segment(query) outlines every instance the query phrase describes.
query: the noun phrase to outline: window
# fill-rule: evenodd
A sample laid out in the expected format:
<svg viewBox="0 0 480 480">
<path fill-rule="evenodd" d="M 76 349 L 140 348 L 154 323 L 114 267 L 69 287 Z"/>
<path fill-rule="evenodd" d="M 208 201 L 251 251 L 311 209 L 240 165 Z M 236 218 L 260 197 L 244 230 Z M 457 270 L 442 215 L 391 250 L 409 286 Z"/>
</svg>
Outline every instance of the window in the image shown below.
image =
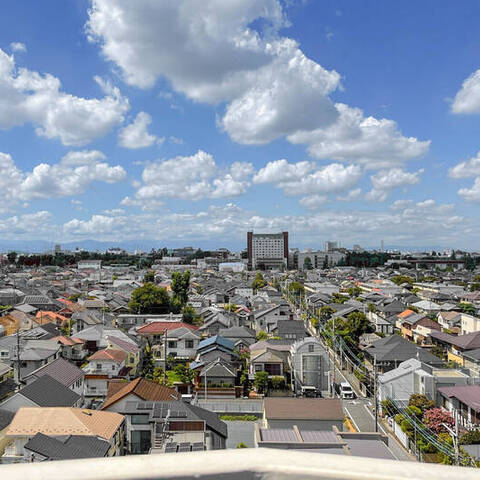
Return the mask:
<svg viewBox="0 0 480 480">
<path fill-rule="evenodd" d="M 186 340 L 185 343 L 185 348 L 190 349 L 194 348 L 194 341 L 192 340 Z"/>
<path fill-rule="evenodd" d="M 145 431 L 131 431 L 131 454 L 141 454 L 148 453 L 151 447 L 151 434 L 150 430 Z"/>
<path fill-rule="evenodd" d="M 4 350 L 0 351 L 0 358 L 9 358 L 10 354 L 9 356 L 9 351 L 7 350 Z"/>
<path fill-rule="evenodd" d="M 168 341 L 168 348 L 177 348 L 177 342 L 175 341 Z"/>
<path fill-rule="evenodd" d="M 261 364 L 257 364 L 253 367 L 255 368 L 255 372 L 259 372 L 263 371 L 262 365 Z"/>
<path fill-rule="evenodd" d="M 95 369 L 101 371 L 102 369 L 102 364 L 98 363 L 97 363 Z"/>
<path fill-rule="evenodd" d="M 149 424 L 149 416 L 144 414 L 132 414 L 131 417 L 131 424 L 134 425 L 144 425 Z"/>
<path fill-rule="evenodd" d="M 308 345 L 308 351 L 309 353 L 313 353 L 314 351 L 314 346 L 315 345 L 312 344 Z"/>
</svg>

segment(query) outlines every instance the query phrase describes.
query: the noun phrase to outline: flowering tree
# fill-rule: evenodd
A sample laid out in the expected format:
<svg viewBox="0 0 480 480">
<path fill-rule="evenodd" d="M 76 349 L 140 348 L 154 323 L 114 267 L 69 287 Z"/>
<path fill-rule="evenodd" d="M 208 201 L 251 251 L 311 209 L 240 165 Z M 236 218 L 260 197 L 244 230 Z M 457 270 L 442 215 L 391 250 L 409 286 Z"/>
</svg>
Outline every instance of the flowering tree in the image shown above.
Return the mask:
<svg viewBox="0 0 480 480">
<path fill-rule="evenodd" d="M 454 425 L 454 420 L 450 413 L 440 408 L 433 408 L 426 411 L 423 416 L 423 420 L 424 424 L 434 432 L 438 434 L 447 432 L 447 431 L 443 424 L 453 427 Z"/>
</svg>

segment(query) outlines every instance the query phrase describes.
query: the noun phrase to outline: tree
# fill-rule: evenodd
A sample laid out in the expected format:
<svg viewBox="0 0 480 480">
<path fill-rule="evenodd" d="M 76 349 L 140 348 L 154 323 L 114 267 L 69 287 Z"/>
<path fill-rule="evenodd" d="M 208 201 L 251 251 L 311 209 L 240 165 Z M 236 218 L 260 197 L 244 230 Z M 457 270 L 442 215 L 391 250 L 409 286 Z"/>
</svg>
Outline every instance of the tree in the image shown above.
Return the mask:
<svg viewBox="0 0 480 480">
<path fill-rule="evenodd" d="M 348 329 L 350 334 L 354 339 L 357 344 L 360 336 L 366 333 L 373 333 L 374 329 L 373 325 L 369 321 L 364 313 L 358 312 L 353 312 L 348 314 L 346 318 L 348 323 Z"/>
<path fill-rule="evenodd" d="M 170 299 L 166 290 L 166 289 L 157 287 L 152 283 L 147 283 L 140 287 L 139 287 L 133 291 L 131 299 L 128 305 L 131 312 L 139 314 L 157 314 L 168 313 L 170 309 Z"/>
<path fill-rule="evenodd" d="M 319 316 L 322 323 L 323 323 L 328 320 L 335 311 L 332 307 L 325 305 L 326 306 L 322 306 L 319 311 Z"/>
<path fill-rule="evenodd" d="M 188 299 L 188 295 L 190 283 L 191 274 L 189 270 L 182 272 L 172 272 L 172 278 L 171 287 L 173 294 L 173 300 L 177 302 L 182 307 L 187 303 Z"/>
<path fill-rule="evenodd" d="M 268 333 L 262 330 L 261 330 L 257 333 L 256 338 L 257 341 L 262 341 L 267 339 L 268 337 Z"/>
<path fill-rule="evenodd" d="M 415 281 L 416 280 L 411 277 L 403 275 L 397 275 L 391 278 L 391 280 L 397 285 L 401 285 L 405 283 L 407 283 L 411 285 L 415 282 Z"/>
<path fill-rule="evenodd" d="M 332 296 L 333 303 L 341 304 L 345 303 L 348 299 L 348 297 L 339 293 L 334 292 Z"/>
<path fill-rule="evenodd" d="M 200 321 L 201 317 L 199 316 L 194 308 L 190 306 L 184 306 L 182 310 L 182 318 L 183 322 L 190 324 L 196 324 Z"/>
<path fill-rule="evenodd" d="M 423 423 L 434 432 L 438 434 L 447 432 L 447 430 L 443 424 L 447 424 L 450 428 L 454 426 L 454 420 L 452 416 L 449 412 L 445 411 L 440 408 L 432 408 L 424 412 L 423 419 Z"/>
<path fill-rule="evenodd" d="M 258 272 L 255 277 L 254 281 L 252 283 L 252 288 L 253 288 L 255 292 L 264 287 L 268 284 L 267 283 L 264 278 L 260 271 Z"/>
<path fill-rule="evenodd" d="M 254 385 L 258 393 L 264 393 L 267 391 L 268 385 L 268 372 L 262 371 L 260 371 L 255 373 L 254 378 Z"/>
<path fill-rule="evenodd" d="M 303 265 L 304 269 L 309 270 L 313 269 L 313 267 L 312 262 L 310 257 L 306 257 L 304 260 L 304 264 Z"/>
<path fill-rule="evenodd" d="M 14 251 L 12 251 L 7 254 L 7 258 L 9 263 L 15 263 L 17 257 L 17 253 Z"/>
<path fill-rule="evenodd" d="M 194 379 L 196 375 L 196 372 L 187 367 L 187 366 L 183 364 L 179 364 L 175 366 L 174 370 L 180 381 L 185 384 L 191 384 Z"/>
<path fill-rule="evenodd" d="M 362 292 L 362 291 L 359 287 L 355 286 L 347 289 L 347 293 L 349 294 L 351 298 L 356 297 L 358 297 Z"/>
<path fill-rule="evenodd" d="M 294 281 L 289 284 L 289 291 L 293 293 L 294 295 L 298 295 L 304 292 L 304 286 L 299 282 Z"/>
<path fill-rule="evenodd" d="M 238 307 L 235 304 L 231 303 L 226 305 L 225 305 L 224 309 L 228 312 L 232 312 L 232 313 L 236 311 Z"/>
<path fill-rule="evenodd" d="M 473 304 L 465 302 L 461 302 L 458 306 L 462 311 L 462 312 L 467 314 L 474 315 L 476 311 L 475 306 L 474 308 Z"/>
<path fill-rule="evenodd" d="M 154 271 L 148 271 L 144 276 L 144 280 L 143 278 L 144 283 L 149 283 L 147 282 L 154 283 L 155 281 L 155 275 Z"/>
<path fill-rule="evenodd" d="M 143 362 L 141 376 L 149 380 L 153 380 L 154 376 L 155 366 L 152 352 L 151 348 L 148 344 L 144 350 Z"/>
</svg>

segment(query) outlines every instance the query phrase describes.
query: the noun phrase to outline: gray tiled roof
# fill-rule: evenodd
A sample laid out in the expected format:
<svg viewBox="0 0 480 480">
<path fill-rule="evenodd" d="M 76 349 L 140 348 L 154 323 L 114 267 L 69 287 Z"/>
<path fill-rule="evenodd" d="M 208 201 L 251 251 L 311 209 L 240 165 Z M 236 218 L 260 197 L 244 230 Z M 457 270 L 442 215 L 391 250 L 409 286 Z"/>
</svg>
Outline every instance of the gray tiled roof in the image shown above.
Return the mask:
<svg viewBox="0 0 480 480">
<path fill-rule="evenodd" d="M 37 454 L 47 458 L 49 460 L 61 460 L 100 457 L 105 457 L 110 447 L 109 442 L 92 436 L 74 436 L 70 435 L 66 437 L 54 438 L 38 432 L 35 436 L 30 439 L 25 446 L 26 449 Z"/>
<path fill-rule="evenodd" d="M 72 390 L 48 375 L 44 375 L 19 391 L 19 393 L 41 407 L 72 407 L 80 399 L 80 395 L 72 391 Z"/>
<path fill-rule="evenodd" d="M 49 375 L 64 385 L 69 387 L 78 380 L 84 377 L 84 372 L 73 364 L 62 358 L 59 358 L 55 360 L 31 373 L 27 378 L 32 377 L 36 377 L 38 378 L 44 375 Z"/>
</svg>

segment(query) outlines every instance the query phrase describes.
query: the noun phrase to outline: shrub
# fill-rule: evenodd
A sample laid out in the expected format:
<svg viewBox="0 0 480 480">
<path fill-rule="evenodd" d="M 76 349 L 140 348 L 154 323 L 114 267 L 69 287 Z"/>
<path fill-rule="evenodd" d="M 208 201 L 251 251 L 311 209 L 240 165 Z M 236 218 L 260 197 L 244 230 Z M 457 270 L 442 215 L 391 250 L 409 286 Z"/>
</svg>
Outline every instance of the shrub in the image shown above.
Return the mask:
<svg viewBox="0 0 480 480">
<path fill-rule="evenodd" d="M 227 421 L 257 421 L 258 417 L 254 415 L 244 414 L 246 415 L 221 415 L 219 416 L 220 420 Z"/>
<path fill-rule="evenodd" d="M 238 449 L 242 448 L 248 448 L 248 447 L 245 443 L 241 442 L 237 445 L 236 449 L 237 447 Z"/>
<path fill-rule="evenodd" d="M 472 431 L 469 431 L 460 436 L 460 444 L 466 445 L 475 444 L 480 444 L 480 430 L 476 430 Z"/>
<path fill-rule="evenodd" d="M 285 387 L 285 380 L 283 376 L 272 376 L 270 380 L 272 388 L 276 390 L 284 389 Z"/>
</svg>

